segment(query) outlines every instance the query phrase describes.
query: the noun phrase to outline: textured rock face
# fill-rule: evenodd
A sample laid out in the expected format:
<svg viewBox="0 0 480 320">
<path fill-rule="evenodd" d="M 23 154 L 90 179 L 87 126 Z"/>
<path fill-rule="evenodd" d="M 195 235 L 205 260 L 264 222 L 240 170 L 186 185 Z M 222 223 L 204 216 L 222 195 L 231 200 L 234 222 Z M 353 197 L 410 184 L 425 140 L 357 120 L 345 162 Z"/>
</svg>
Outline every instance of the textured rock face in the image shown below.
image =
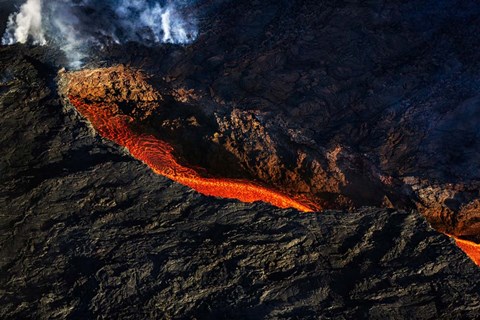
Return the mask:
<svg viewBox="0 0 480 320">
<path fill-rule="evenodd" d="M 145 76 L 140 72 L 120 65 L 115 67 L 107 68 L 102 72 L 88 71 L 82 73 L 80 72 L 73 74 L 74 79 L 70 79 L 67 74 L 65 81 L 74 84 L 68 87 L 68 94 L 83 100 L 93 103 L 109 104 L 119 113 L 122 111 L 137 120 L 143 120 L 149 117 L 153 112 L 163 101 L 162 96 L 150 85 L 146 81 Z"/>
<path fill-rule="evenodd" d="M 17 48 L 0 48 L 0 73 L 10 75 L 10 81 L 2 83 L 0 129 L 0 142 L 4 153 L 0 160 L 2 190 L 0 204 L 3 209 L 0 224 L 0 317 L 8 319 L 28 318 L 43 319 L 59 318 L 74 319 L 105 318 L 140 319 L 177 318 L 216 319 L 367 318 L 409 318 L 413 315 L 419 319 L 474 319 L 480 311 L 480 274 L 477 267 L 454 244 L 449 238 L 430 229 L 419 214 L 377 209 L 366 209 L 350 214 L 343 212 L 327 212 L 320 214 L 302 214 L 296 211 L 283 211 L 264 204 L 245 204 L 201 196 L 158 175 L 94 132 L 74 109 L 62 107 L 53 80 L 57 70 L 44 63 L 54 59 L 38 49 Z"/>
</svg>

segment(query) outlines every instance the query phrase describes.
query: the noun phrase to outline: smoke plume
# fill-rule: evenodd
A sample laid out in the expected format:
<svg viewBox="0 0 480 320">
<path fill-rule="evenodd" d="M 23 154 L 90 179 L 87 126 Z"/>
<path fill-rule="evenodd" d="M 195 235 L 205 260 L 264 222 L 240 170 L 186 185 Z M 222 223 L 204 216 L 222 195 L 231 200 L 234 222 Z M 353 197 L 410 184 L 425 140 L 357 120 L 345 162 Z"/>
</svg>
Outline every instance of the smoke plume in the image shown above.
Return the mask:
<svg viewBox="0 0 480 320">
<path fill-rule="evenodd" d="M 22 43 L 26 43 L 30 36 L 33 43 L 36 44 L 45 45 L 46 41 L 42 25 L 41 0 L 29 0 L 21 6 L 19 12 L 10 16 L 8 22 L 5 34 L 2 40 L 2 44 L 12 44 L 17 42 Z"/>
<path fill-rule="evenodd" d="M 79 67 L 91 51 L 101 49 L 106 45 L 114 43 L 121 44 L 128 42 L 137 42 L 147 46 L 154 46 L 162 43 L 187 44 L 195 40 L 197 33 L 195 18 L 190 10 L 194 1 L 180 0 L 108 0 L 102 1 L 92 0 L 28 0 L 19 9 L 19 11 L 10 15 L 6 31 L 2 40 L 2 44 L 7 45 L 15 43 L 30 43 L 42 45 L 48 44 L 60 47 L 70 60 L 73 67 Z"/>
</svg>

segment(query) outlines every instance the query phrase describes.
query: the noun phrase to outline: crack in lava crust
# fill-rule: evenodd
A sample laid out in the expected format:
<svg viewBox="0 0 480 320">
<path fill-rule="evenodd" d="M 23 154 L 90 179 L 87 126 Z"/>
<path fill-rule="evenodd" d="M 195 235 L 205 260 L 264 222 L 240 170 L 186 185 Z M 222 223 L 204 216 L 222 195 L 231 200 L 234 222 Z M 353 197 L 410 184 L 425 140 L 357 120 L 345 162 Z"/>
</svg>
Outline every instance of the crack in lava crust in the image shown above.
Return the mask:
<svg viewBox="0 0 480 320">
<path fill-rule="evenodd" d="M 246 180 L 209 178 L 203 177 L 194 170 L 178 163 L 173 155 L 173 149 L 171 145 L 151 135 L 137 133 L 132 128 L 134 120 L 132 117 L 118 114 L 113 106 L 106 104 L 85 103 L 80 99 L 70 95 L 68 97 L 71 103 L 82 115 L 88 119 L 101 136 L 127 148 L 132 156 L 147 164 L 154 172 L 191 188 L 205 195 L 212 196 L 237 199 L 243 202 L 251 202 L 260 201 L 267 202 L 280 208 L 293 208 L 305 212 L 312 212 L 313 208 L 279 192 L 261 186 Z"/>
</svg>

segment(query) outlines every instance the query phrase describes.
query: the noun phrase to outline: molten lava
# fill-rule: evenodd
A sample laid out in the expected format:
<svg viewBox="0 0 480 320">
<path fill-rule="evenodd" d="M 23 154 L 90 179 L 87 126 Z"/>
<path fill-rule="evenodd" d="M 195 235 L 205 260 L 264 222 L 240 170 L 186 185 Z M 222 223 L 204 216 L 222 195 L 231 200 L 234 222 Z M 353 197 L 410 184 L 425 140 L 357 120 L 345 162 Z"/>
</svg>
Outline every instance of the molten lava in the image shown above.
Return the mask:
<svg viewBox="0 0 480 320">
<path fill-rule="evenodd" d="M 310 212 L 320 208 L 316 205 L 304 200 L 296 199 L 273 189 L 265 187 L 251 181 L 239 179 L 222 178 L 207 176 L 201 168 L 197 170 L 180 163 L 174 155 L 174 146 L 154 135 L 141 132 L 138 127 L 138 121 L 149 117 L 162 103 L 163 97 L 145 81 L 143 74 L 121 66 L 110 68 L 80 71 L 63 75 L 66 85 L 65 91 L 71 104 L 89 121 L 101 136 L 127 148 L 132 156 L 144 162 L 156 173 L 162 175 L 191 188 L 205 195 L 212 196 L 237 199 L 243 202 L 250 202 L 261 201 L 269 203 L 280 208 L 293 208 L 305 212 Z M 476 264 L 480 266 L 480 244 L 450 236 L 455 239 L 456 243 Z M 119 106 L 126 102 L 135 106 L 126 115 Z"/>
<path fill-rule="evenodd" d="M 480 244 L 478 244 L 474 242 L 453 237 L 455 240 L 458 247 L 464 251 L 467 255 L 469 257 L 479 266 L 480 266 Z"/>
<path fill-rule="evenodd" d="M 195 170 L 184 166 L 177 162 L 173 154 L 173 147 L 166 142 L 152 135 L 139 133 L 133 130 L 134 118 L 119 112 L 118 106 L 114 103 L 92 103 L 90 99 L 86 99 L 88 103 L 83 99 L 77 96 L 69 95 L 70 102 L 82 115 L 88 119 L 101 136 L 127 148 L 134 157 L 142 161 L 152 168 L 155 172 L 189 187 L 205 195 L 227 198 L 233 198 L 245 202 L 264 201 L 281 208 L 294 208 L 306 212 L 314 211 L 310 206 L 281 193 L 249 181 L 236 179 L 224 179 L 203 177 Z"/>
</svg>

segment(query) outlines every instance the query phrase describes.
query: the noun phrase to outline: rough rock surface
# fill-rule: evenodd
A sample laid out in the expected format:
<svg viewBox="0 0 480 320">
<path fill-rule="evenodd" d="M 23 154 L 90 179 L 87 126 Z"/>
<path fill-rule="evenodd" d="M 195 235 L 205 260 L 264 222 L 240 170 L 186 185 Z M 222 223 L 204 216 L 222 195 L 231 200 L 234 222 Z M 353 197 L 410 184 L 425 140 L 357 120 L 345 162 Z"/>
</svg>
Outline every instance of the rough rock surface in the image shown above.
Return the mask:
<svg viewBox="0 0 480 320">
<path fill-rule="evenodd" d="M 0 109 L 1 181 L 0 208 L 0 317 L 6 319 L 147 319 L 258 319 L 357 319 L 362 318 L 475 319 L 480 311 L 480 271 L 447 237 L 432 230 L 419 214 L 382 209 L 364 209 L 352 214 L 341 212 L 327 212 L 320 214 L 304 214 L 291 210 L 279 210 L 263 204 L 246 204 L 201 196 L 152 172 L 112 143 L 102 140 L 74 110 L 63 107 L 56 93 L 54 78 L 59 67 L 51 64 L 56 54 L 40 49 L 17 46 L 0 49 L 0 73 L 5 80 L 1 82 Z"/>
<path fill-rule="evenodd" d="M 69 94 L 93 103 L 100 103 L 114 105 L 118 109 L 131 116 L 136 120 L 141 121 L 149 117 L 160 105 L 164 104 L 163 98 L 152 86 L 148 84 L 143 73 L 121 65 L 102 70 L 103 72 L 88 71 L 83 72 L 82 81 L 75 78 L 81 77 L 78 73 L 72 75 L 79 84 L 80 85 L 73 85 L 69 87 Z"/>
</svg>

